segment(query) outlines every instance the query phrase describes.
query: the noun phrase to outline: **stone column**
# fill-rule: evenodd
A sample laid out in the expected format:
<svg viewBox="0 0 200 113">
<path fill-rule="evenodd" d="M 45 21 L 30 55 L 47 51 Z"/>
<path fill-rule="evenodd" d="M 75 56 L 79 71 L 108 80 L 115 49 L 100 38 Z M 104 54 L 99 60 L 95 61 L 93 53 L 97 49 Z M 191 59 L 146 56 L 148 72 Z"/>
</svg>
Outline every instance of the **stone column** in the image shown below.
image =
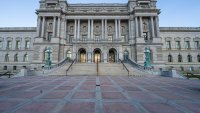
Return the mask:
<svg viewBox="0 0 200 113">
<path fill-rule="evenodd" d="M 118 38 L 121 39 L 121 20 L 119 18 L 118 23 L 118 33 L 119 31 L 118 35 L 119 33 Z"/>
<path fill-rule="evenodd" d="M 78 19 L 78 28 L 77 31 L 78 29 L 77 33 L 77 37 L 79 41 L 80 39 L 80 19 Z"/>
<path fill-rule="evenodd" d="M 104 50 L 103 59 L 104 59 L 104 63 L 107 63 L 108 59 L 107 61 L 108 58 L 107 57 L 107 52 L 108 51 Z"/>
<path fill-rule="evenodd" d="M 55 37 L 56 31 L 56 17 L 54 17 L 53 30 L 53 37 Z"/>
<path fill-rule="evenodd" d="M 153 17 L 151 17 L 151 27 L 152 31 L 151 29 L 152 33 L 152 38 L 155 37 L 154 24 Z"/>
<path fill-rule="evenodd" d="M 88 19 L 88 40 L 90 40 L 90 25 L 91 27 L 90 23 L 90 19 Z"/>
<path fill-rule="evenodd" d="M 67 23 L 68 25 L 67 20 L 65 17 L 64 24 L 65 24 L 64 27 L 64 38 L 67 39 Z"/>
<path fill-rule="evenodd" d="M 75 38 L 77 42 L 77 36 L 76 35 L 77 31 L 76 33 L 77 29 L 77 20 L 75 18 L 74 23 L 74 40 Z"/>
<path fill-rule="evenodd" d="M 45 27 L 44 29 L 45 25 L 45 17 L 43 17 L 42 26 L 42 30 L 41 37 L 44 38 L 44 31 Z"/>
<path fill-rule="evenodd" d="M 115 40 L 119 39 L 118 38 L 118 28 L 117 19 L 115 19 Z"/>
<path fill-rule="evenodd" d="M 132 39 L 132 32 L 133 32 L 131 28 L 131 20 L 128 20 L 129 27 L 128 25 L 129 29 L 128 33 L 129 31 L 129 39 Z M 125 40 L 124 39 L 124 41 L 125 41 Z"/>
<path fill-rule="evenodd" d="M 102 33 L 101 40 L 104 39 L 104 20 L 102 18 Z"/>
<path fill-rule="evenodd" d="M 156 29 L 157 37 L 160 37 L 160 33 L 159 35 L 160 32 L 159 29 L 160 31 L 159 26 L 159 20 L 158 16 L 154 19 L 156 19 Z"/>
<path fill-rule="evenodd" d="M 57 37 L 60 37 L 60 23 L 61 19 L 62 18 L 58 17 L 58 21 L 57 30 Z"/>
<path fill-rule="evenodd" d="M 41 18 L 42 17 L 38 16 L 37 25 L 37 37 L 40 37 L 40 33 L 41 23 Z"/>
<path fill-rule="evenodd" d="M 140 37 L 144 37 L 142 36 L 143 34 L 143 28 L 142 17 L 140 17 Z"/>
<path fill-rule="evenodd" d="M 107 40 L 107 19 L 105 19 L 105 34 L 104 39 Z"/>
<path fill-rule="evenodd" d="M 94 39 L 93 34 L 93 30 L 94 20 L 92 18 L 91 23 L 91 39 L 93 40 Z"/>
<path fill-rule="evenodd" d="M 139 37 L 138 26 L 138 17 L 135 17 L 135 25 L 136 33 L 136 37 Z"/>
</svg>

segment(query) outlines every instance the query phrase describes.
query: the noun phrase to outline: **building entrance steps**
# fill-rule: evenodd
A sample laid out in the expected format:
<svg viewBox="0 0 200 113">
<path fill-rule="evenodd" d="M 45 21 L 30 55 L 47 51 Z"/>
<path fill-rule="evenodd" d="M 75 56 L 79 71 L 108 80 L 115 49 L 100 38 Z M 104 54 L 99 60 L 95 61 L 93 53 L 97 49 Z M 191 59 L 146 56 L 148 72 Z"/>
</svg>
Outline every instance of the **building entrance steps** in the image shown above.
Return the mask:
<svg viewBox="0 0 200 113">
<path fill-rule="evenodd" d="M 67 75 L 70 76 L 83 76 L 85 75 L 98 76 L 96 75 L 103 76 L 109 75 L 114 76 L 128 76 L 128 73 L 126 69 L 125 69 L 121 63 L 99 63 L 98 66 L 98 73 L 97 70 L 97 64 L 95 63 L 75 63 L 74 65 L 73 63 L 72 69 L 69 70 Z M 130 65 L 129 64 L 125 64 L 127 68 L 129 71 L 129 75 L 134 76 L 144 76 L 149 75 L 145 72 L 143 72 L 138 70 L 134 68 Z M 70 64 L 65 64 L 63 67 L 59 68 L 56 69 L 48 74 L 49 75 L 61 75 L 65 76 L 66 74 L 66 70 L 68 69 L 69 65 Z"/>
</svg>

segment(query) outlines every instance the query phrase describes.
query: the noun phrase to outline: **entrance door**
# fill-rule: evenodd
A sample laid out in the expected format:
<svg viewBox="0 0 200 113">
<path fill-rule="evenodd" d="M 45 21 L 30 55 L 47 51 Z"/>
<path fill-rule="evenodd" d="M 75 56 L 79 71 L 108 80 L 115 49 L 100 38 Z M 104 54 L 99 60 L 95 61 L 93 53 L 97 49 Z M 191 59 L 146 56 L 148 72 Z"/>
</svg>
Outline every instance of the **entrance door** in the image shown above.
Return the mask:
<svg viewBox="0 0 200 113">
<path fill-rule="evenodd" d="M 109 50 L 109 61 L 110 63 L 114 63 L 116 60 L 116 51 L 114 49 L 110 49 L 112 50 Z"/>
<path fill-rule="evenodd" d="M 94 62 L 96 63 L 98 62 L 96 61 L 101 62 L 101 54 L 100 50 L 95 50 L 94 53 Z"/>
<path fill-rule="evenodd" d="M 80 51 L 79 49 L 80 55 L 80 59 L 79 59 L 81 63 L 85 63 L 86 61 L 86 53 L 85 49 L 81 49 Z"/>
</svg>

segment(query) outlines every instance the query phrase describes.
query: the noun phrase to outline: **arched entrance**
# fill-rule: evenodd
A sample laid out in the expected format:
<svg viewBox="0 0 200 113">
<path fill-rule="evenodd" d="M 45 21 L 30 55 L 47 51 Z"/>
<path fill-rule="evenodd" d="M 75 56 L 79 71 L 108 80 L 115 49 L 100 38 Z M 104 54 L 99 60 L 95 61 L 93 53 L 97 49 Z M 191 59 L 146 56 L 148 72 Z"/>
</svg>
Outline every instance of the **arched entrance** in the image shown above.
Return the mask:
<svg viewBox="0 0 200 113">
<path fill-rule="evenodd" d="M 113 48 L 109 50 L 109 63 L 113 63 L 116 62 L 117 57 L 117 53 L 116 49 Z"/>
<path fill-rule="evenodd" d="M 124 61 L 127 61 L 129 58 L 129 53 L 126 49 L 126 51 L 124 51 Z"/>
<path fill-rule="evenodd" d="M 94 57 L 93 58 L 93 62 L 97 63 L 98 62 L 96 61 L 101 62 L 101 50 L 97 48 L 98 49 L 94 49 L 93 53 Z"/>
<path fill-rule="evenodd" d="M 86 50 L 82 48 L 80 49 L 79 50 L 79 60 L 81 63 L 85 63 L 86 61 Z"/>
</svg>

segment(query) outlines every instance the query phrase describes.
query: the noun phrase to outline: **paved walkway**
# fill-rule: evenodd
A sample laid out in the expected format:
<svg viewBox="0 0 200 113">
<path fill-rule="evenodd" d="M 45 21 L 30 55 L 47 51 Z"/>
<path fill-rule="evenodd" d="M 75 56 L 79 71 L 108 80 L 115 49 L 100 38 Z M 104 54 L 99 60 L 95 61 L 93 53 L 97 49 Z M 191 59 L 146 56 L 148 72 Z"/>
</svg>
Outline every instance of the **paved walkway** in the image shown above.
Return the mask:
<svg viewBox="0 0 200 113">
<path fill-rule="evenodd" d="M 8 79 L 0 79 L 0 112 L 3 113 L 200 113 L 200 81 L 196 80 L 186 80 L 169 78 L 159 77 L 152 78 L 140 77 L 126 77 L 120 76 L 116 77 L 108 76 L 98 77 L 94 76 L 58 77 L 54 76 L 48 77 L 35 76 L 33 77 L 27 77 Z"/>
</svg>

